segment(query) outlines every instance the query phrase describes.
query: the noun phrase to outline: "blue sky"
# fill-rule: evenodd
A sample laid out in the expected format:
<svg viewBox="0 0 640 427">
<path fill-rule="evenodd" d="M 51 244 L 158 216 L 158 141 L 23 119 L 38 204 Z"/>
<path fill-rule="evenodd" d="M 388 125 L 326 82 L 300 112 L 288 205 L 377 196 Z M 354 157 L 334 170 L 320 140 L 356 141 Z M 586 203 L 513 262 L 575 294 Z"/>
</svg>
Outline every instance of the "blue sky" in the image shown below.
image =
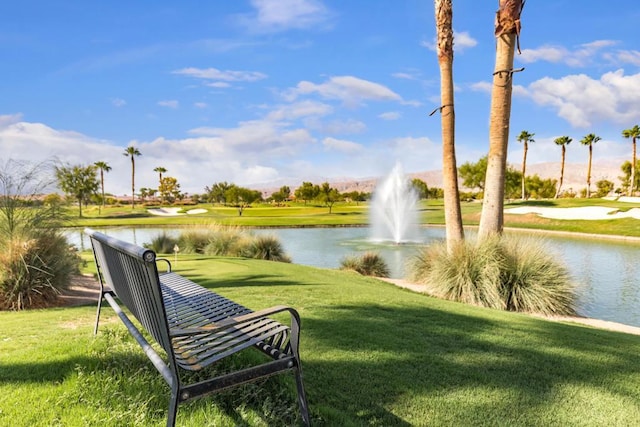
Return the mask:
<svg viewBox="0 0 640 427">
<path fill-rule="evenodd" d="M 0 4 L 0 158 L 42 161 L 53 157 L 73 165 L 105 161 L 113 168 L 106 178 L 106 191 L 117 194 L 130 192 L 130 161 L 121 154 L 132 143 L 143 153 L 136 160 L 136 188 L 157 186 L 156 166 L 166 167 L 188 193 L 202 193 L 205 186 L 221 181 L 246 185 L 375 177 L 383 175 L 399 160 L 407 173 L 441 168 L 440 118 L 427 116 L 439 103 L 439 70 L 433 45 L 435 37 L 433 2 L 413 0 L 352 0 L 116 1 L 25 1 Z M 528 1 L 522 15 L 521 53 L 514 66 L 526 69 L 514 76 L 509 162 L 520 165 L 523 148 L 515 139 L 522 129 L 536 134 L 527 162 L 560 161 L 560 150 L 552 140 L 566 134 L 574 139 L 567 151 L 567 162 L 586 162 L 588 151 L 578 141 L 590 132 L 603 137 L 594 147 L 594 162 L 620 162 L 631 157 L 631 143 L 621 137 L 621 131 L 640 123 L 640 49 L 637 36 L 640 8 L 636 0 L 619 0 L 607 3 L 589 0 Z M 491 78 L 495 59 L 493 23 L 498 1 L 454 0 L 457 162 L 475 161 L 487 152 Z"/>
</svg>

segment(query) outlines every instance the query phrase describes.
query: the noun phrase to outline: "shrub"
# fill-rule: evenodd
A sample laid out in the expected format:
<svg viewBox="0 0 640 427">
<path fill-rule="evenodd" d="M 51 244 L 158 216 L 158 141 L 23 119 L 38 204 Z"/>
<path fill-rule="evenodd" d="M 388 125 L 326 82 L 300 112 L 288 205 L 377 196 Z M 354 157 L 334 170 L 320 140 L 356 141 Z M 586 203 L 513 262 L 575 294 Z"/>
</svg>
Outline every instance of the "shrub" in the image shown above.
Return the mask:
<svg viewBox="0 0 640 427">
<path fill-rule="evenodd" d="M 570 315 L 575 314 L 575 290 L 568 271 L 539 239 L 518 237 L 504 239 L 502 247 L 505 265 L 503 273 L 501 293 L 507 310 L 545 314 Z"/>
<path fill-rule="evenodd" d="M 243 251 L 243 257 L 283 262 L 291 262 L 291 260 L 285 252 L 281 243 L 274 235 L 262 235 L 258 236 L 253 236 L 253 237 Z"/>
<path fill-rule="evenodd" d="M 372 252 L 365 252 L 364 254 L 356 256 L 347 256 L 341 260 L 341 269 L 346 270 L 353 270 L 363 275 L 379 277 L 389 277 L 390 273 L 389 269 L 385 261 L 379 254 Z"/>
<path fill-rule="evenodd" d="M 75 251 L 71 249 L 64 236 L 53 230 L 41 230 L 38 235 L 30 238 L 16 238 L 4 243 L 0 256 L 0 309 L 19 310 L 27 308 L 45 307 L 55 302 L 60 291 L 67 287 L 72 275 L 79 273 L 80 258 Z"/>
<path fill-rule="evenodd" d="M 8 309 L 17 310 L 34 307 L 41 307 L 55 301 L 58 293 L 68 285 L 70 276 L 79 271 L 80 259 L 75 251 L 70 250 L 68 243 L 57 227 L 62 223 L 63 218 L 55 204 L 34 203 L 45 188 L 52 184 L 51 179 L 46 177 L 52 168 L 45 164 L 31 164 L 10 160 L 0 167 L 0 309 Z"/>
<path fill-rule="evenodd" d="M 162 233 L 154 237 L 150 243 L 144 245 L 145 247 L 150 249 L 157 253 L 164 254 L 169 254 L 174 252 L 174 248 L 178 243 L 178 239 L 170 235 L 163 231 Z"/>
<path fill-rule="evenodd" d="M 567 270 L 540 240 L 529 238 L 507 236 L 487 239 L 481 243 L 468 240 L 459 244 L 449 253 L 444 242 L 434 244 L 421 251 L 409 264 L 409 279 L 427 285 L 435 296 L 476 305 L 513 311 L 568 315 L 575 314 L 574 304 L 575 300 L 574 288 Z"/>
<path fill-rule="evenodd" d="M 242 256 L 244 249 L 250 242 L 250 238 L 242 230 L 237 227 L 217 227 L 212 229 L 209 236 L 209 240 L 205 249 L 206 255 L 223 256 Z"/>
<path fill-rule="evenodd" d="M 197 229 L 186 231 L 181 233 L 177 243 L 182 253 L 190 253 L 205 254 L 204 250 L 209 242 L 211 235 L 209 230 L 198 230 Z"/>
</svg>

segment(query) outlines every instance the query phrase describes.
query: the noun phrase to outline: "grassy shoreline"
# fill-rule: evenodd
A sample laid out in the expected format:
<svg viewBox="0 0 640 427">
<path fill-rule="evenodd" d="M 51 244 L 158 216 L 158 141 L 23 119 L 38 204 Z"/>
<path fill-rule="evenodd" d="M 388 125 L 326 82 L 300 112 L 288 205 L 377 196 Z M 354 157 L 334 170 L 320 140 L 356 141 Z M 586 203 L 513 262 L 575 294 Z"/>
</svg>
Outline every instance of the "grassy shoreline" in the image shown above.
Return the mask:
<svg viewBox="0 0 640 427">
<path fill-rule="evenodd" d="M 93 206 L 84 209 L 84 218 L 73 217 L 77 212 L 70 208 L 66 211 L 70 219 L 67 223 L 68 227 L 149 226 L 194 226 L 211 224 L 266 228 L 271 227 L 325 227 L 368 226 L 368 205 L 364 203 L 341 203 L 334 206 L 331 213 L 323 206 L 290 203 L 286 206 L 259 205 L 246 209 L 240 217 L 235 208 L 208 204 L 185 206 L 183 210 L 198 209 L 207 209 L 205 214 L 172 216 L 158 216 L 150 214 L 144 206 L 132 210 L 130 206 L 108 206 L 99 213 L 97 207 Z M 505 214 L 505 228 L 511 230 L 539 230 L 569 233 L 640 238 L 640 221 L 632 218 L 597 220 L 564 220 L 543 218 L 534 214 Z M 574 207 L 603 206 L 623 211 L 640 206 L 636 203 L 621 202 L 604 199 L 559 199 L 557 200 L 525 201 L 513 201 L 505 204 L 505 208 L 525 206 L 535 206 L 565 208 Z M 421 224 L 435 226 L 444 225 L 444 208 L 442 200 L 421 201 L 419 208 Z M 476 227 L 480 222 L 481 202 L 462 202 L 463 223 L 465 227 Z"/>
</svg>

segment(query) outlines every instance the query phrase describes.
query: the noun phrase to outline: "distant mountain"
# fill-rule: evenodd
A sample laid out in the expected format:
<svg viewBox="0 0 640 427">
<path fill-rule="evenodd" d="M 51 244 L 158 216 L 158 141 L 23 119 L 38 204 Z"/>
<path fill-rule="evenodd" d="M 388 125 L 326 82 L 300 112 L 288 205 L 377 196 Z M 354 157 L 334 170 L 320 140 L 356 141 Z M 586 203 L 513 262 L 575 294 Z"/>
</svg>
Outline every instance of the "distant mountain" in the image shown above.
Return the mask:
<svg viewBox="0 0 640 427">
<path fill-rule="evenodd" d="M 355 179 L 346 177 L 337 179 L 319 178 L 314 179 L 310 178 L 303 180 L 317 184 L 328 182 L 342 193 L 354 191 L 365 192 L 373 192 L 377 184 L 384 176 Z M 607 160 L 593 163 L 591 174 L 592 190 L 596 189 L 596 183 L 600 180 L 605 179 L 613 182 L 616 188 L 621 185 L 618 177 L 622 175 L 621 166 L 625 160 Z M 572 189 L 577 193 L 586 186 L 587 164 L 577 163 L 565 163 L 563 189 L 567 190 Z M 559 180 L 561 166 L 561 162 L 545 162 L 547 163 L 527 164 L 527 176 L 536 175 L 543 179 L 554 179 Z M 430 187 L 443 187 L 442 170 L 434 170 L 407 174 L 410 179 L 417 178 L 423 180 Z M 293 191 L 301 185 L 302 181 L 290 180 L 282 180 L 252 187 L 261 190 L 266 197 L 277 191 L 282 186 L 287 185 Z M 511 164 L 518 172 L 521 168 L 521 164 Z"/>
</svg>

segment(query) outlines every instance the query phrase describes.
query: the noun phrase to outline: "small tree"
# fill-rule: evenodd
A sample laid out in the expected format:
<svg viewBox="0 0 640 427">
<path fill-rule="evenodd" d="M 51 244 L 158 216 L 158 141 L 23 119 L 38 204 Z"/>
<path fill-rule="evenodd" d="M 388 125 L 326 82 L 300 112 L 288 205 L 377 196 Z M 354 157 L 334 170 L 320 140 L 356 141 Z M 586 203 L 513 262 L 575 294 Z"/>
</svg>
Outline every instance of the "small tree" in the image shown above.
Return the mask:
<svg viewBox="0 0 640 427">
<path fill-rule="evenodd" d="M 614 183 L 608 180 L 604 179 L 596 182 L 597 191 L 595 196 L 601 198 L 606 196 L 614 190 Z"/>
<path fill-rule="evenodd" d="M 319 201 L 329 208 L 329 214 L 333 213 L 332 212 L 332 208 L 335 203 L 341 199 L 340 192 L 336 189 L 329 186 L 331 185 L 327 182 L 325 182 L 321 185 L 318 197 Z"/>
<path fill-rule="evenodd" d="M 244 209 L 248 207 L 253 203 L 259 200 L 261 200 L 262 196 L 260 191 L 250 189 L 237 186 L 235 184 L 231 184 L 230 188 L 225 192 L 225 197 L 228 203 L 235 205 L 237 209 L 239 216 L 242 216 Z"/>
<path fill-rule="evenodd" d="M 96 177 L 96 166 L 92 165 L 88 166 L 75 165 L 77 166 L 58 166 L 54 169 L 59 188 L 67 195 L 76 199 L 79 207 L 79 217 L 82 217 L 82 204 L 87 202 L 94 193 L 95 195 L 99 187 L 99 183 Z"/>
<path fill-rule="evenodd" d="M 227 202 L 226 197 L 226 193 L 234 184 L 230 184 L 226 182 L 215 183 L 210 187 L 205 187 L 206 199 L 209 203 L 217 203 L 226 204 Z"/>
<path fill-rule="evenodd" d="M 165 200 L 171 203 L 180 198 L 181 194 L 180 189 L 180 185 L 175 177 L 163 177 L 158 190 L 160 194 L 162 200 Z"/>
<path fill-rule="evenodd" d="M 428 199 L 430 194 L 429 189 L 427 183 L 422 180 L 418 178 L 415 178 L 411 180 L 411 185 L 420 199 Z"/>
<path fill-rule="evenodd" d="M 318 185 L 315 185 L 310 182 L 303 182 L 301 186 L 296 189 L 294 193 L 296 199 L 303 200 L 305 205 L 306 205 L 308 201 L 316 199 L 320 193 L 320 189 Z"/>
</svg>

